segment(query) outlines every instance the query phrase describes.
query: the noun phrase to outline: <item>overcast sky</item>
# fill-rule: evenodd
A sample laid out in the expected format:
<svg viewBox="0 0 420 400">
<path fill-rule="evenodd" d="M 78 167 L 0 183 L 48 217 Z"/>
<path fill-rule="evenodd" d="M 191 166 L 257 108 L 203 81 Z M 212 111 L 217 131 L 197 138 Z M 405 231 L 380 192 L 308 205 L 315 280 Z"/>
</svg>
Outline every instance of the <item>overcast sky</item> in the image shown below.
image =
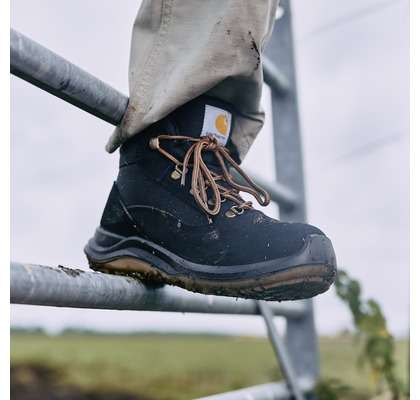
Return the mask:
<svg viewBox="0 0 420 400">
<path fill-rule="evenodd" d="M 333 240 L 340 265 L 362 281 L 365 296 L 376 298 L 383 307 L 393 332 L 401 336 L 408 332 L 409 320 L 409 0 L 358 0 L 339 2 L 332 0 L 293 0 L 295 42 L 305 167 L 309 222 L 322 228 Z M 51 265 L 59 264 L 85 268 L 86 264 L 82 249 L 98 223 L 109 190 L 117 172 L 118 154 L 109 155 L 103 149 L 112 126 L 89 115 L 13 76 L 12 81 L 12 258 L 20 261 Z M 11 2 L 13 27 L 122 91 L 128 94 L 127 74 L 131 27 L 139 5 L 136 1 L 74 0 L 68 3 L 51 0 L 15 0 Z M 264 329 L 259 317 L 203 316 L 153 313 L 58 309 L 23 306 L 12 306 L 12 323 L 16 325 L 40 325 L 52 330 L 73 326 L 107 329 L 179 329 L 220 330 L 248 333 L 262 333 Z M 349 314 L 332 291 L 316 299 L 316 319 L 320 333 L 333 333 L 351 325 Z M 245 161 L 245 166 L 268 179 L 274 179 L 271 120 L 268 115 L 267 123 Z M 267 89 L 264 96 L 264 107 L 269 111 L 269 94 Z M 277 210 L 274 205 L 267 211 L 273 216 Z"/>
</svg>

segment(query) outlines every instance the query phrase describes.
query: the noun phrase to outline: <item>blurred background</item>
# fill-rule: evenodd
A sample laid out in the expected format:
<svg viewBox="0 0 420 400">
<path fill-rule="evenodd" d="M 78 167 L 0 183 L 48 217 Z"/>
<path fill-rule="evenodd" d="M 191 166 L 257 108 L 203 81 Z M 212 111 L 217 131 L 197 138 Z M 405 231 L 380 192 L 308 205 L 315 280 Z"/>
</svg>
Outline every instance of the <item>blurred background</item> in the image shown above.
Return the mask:
<svg viewBox="0 0 420 400">
<path fill-rule="evenodd" d="M 340 265 L 361 282 L 364 294 L 377 300 L 385 313 L 390 331 L 405 347 L 409 327 L 409 0 L 356 0 L 349 2 L 326 0 L 292 0 L 292 6 L 308 215 L 309 222 L 323 229 L 333 240 Z M 109 155 L 103 150 L 112 126 L 12 76 L 11 82 L 12 230 L 12 259 L 24 262 L 87 268 L 82 249 L 98 224 L 111 184 L 117 173 L 118 154 Z M 11 26 L 123 92 L 128 93 L 127 74 L 131 29 L 140 1 L 91 1 L 15 0 L 11 3 Z M 249 337 L 235 342 L 241 354 L 245 348 L 260 346 L 261 368 L 265 365 L 264 351 L 275 369 L 275 362 L 264 340 L 265 328 L 259 317 L 194 315 L 146 312 L 98 311 L 12 306 L 11 324 L 14 329 L 41 328 L 50 335 L 56 335 L 68 328 L 114 333 L 142 332 L 235 334 Z M 331 290 L 315 300 L 316 324 L 321 338 L 321 351 L 331 351 L 325 337 L 343 337 L 343 332 L 352 331 L 352 316 Z M 269 89 L 265 87 L 263 105 L 267 112 L 267 123 L 246 158 L 244 166 L 257 175 L 274 181 L 274 168 Z M 51 349 L 43 336 L 38 342 L 21 342 L 11 357 L 23 361 L 26 354 L 44 354 Z M 149 336 L 139 352 L 157 344 Z M 122 368 L 130 352 L 118 352 Z M 261 377 L 262 382 L 272 379 L 270 366 Z M 234 388 L 256 377 L 228 383 Z M 212 393 L 210 387 L 200 387 L 196 393 Z M 274 205 L 267 208 L 270 215 L 277 216 L 277 209 Z M 204 345 L 189 339 L 199 353 Z M 79 347 L 71 341 L 73 355 Z M 87 387 L 92 383 L 76 377 Z M 337 365 L 330 363 L 328 368 L 337 370 Z M 161 398 L 179 398 L 166 394 Z"/>
</svg>

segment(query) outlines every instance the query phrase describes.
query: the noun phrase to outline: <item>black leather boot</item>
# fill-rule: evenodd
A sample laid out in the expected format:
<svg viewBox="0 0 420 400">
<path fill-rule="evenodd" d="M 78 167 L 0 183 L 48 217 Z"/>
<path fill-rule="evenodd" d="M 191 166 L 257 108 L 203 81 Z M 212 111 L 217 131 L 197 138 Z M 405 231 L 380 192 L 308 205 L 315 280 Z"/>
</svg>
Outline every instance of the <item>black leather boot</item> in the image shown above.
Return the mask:
<svg viewBox="0 0 420 400">
<path fill-rule="evenodd" d="M 173 284 L 200 293 L 269 300 L 286 300 L 308 298 L 328 290 L 336 275 L 336 260 L 331 241 L 317 228 L 303 223 L 282 223 L 254 209 L 251 202 L 244 201 L 238 192 L 243 191 L 253 194 L 260 204 L 265 205 L 269 202 L 268 194 L 252 182 L 240 169 L 236 149 L 230 139 L 230 133 L 235 122 L 235 112 L 231 107 L 213 99 L 202 97 L 187 104 L 125 143 L 120 150 L 120 171 L 109 196 L 99 227 L 85 249 L 91 268 L 99 271 L 134 274 L 149 282 Z M 244 178 L 248 185 L 238 184 L 230 174 L 228 167 L 235 168 Z"/>
</svg>

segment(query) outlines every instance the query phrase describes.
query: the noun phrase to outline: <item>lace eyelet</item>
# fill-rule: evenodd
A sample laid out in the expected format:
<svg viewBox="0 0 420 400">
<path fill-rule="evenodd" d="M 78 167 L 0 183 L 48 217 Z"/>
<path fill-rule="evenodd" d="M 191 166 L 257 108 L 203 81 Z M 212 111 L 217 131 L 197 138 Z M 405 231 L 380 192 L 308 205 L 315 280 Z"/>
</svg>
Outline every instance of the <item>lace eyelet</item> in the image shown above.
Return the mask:
<svg viewBox="0 0 420 400">
<path fill-rule="evenodd" d="M 149 142 L 149 147 L 154 150 L 158 150 L 160 147 L 159 138 L 157 137 L 153 138 L 151 138 Z"/>
<path fill-rule="evenodd" d="M 232 208 L 237 215 L 240 215 L 244 213 L 244 209 L 241 207 L 237 206 L 233 206 Z"/>
<path fill-rule="evenodd" d="M 173 180 L 178 180 L 180 179 L 182 175 L 182 171 L 180 169 L 178 165 L 176 165 L 174 170 L 172 171 L 171 175 L 170 175 Z"/>
<path fill-rule="evenodd" d="M 225 216 L 228 218 L 232 218 L 236 217 L 236 214 L 230 209 L 225 212 Z"/>
<path fill-rule="evenodd" d="M 225 216 L 229 218 L 233 218 L 240 215 L 244 213 L 244 209 L 242 207 L 236 206 L 232 206 L 225 214 Z"/>
</svg>

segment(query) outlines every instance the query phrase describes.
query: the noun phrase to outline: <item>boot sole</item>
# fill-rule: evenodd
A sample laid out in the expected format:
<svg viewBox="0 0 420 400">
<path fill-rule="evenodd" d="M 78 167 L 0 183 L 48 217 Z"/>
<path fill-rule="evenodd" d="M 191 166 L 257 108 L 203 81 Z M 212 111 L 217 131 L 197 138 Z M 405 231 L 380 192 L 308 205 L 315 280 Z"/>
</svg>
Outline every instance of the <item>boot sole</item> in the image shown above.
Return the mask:
<svg viewBox="0 0 420 400">
<path fill-rule="evenodd" d="M 106 273 L 132 276 L 140 279 L 147 284 L 160 285 L 166 284 L 175 285 L 194 292 L 209 294 L 265 300 L 274 300 L 279 301 L 303 299 L 313 297 L 326 291 L 334 281 L 336 274 L 336 262 L 333 248 L 329 239 L 321 235 L 309 235 L 299 253 L 293 256 L 252 264 L 228 266 L 217 266 L 197 264 L 182 258 L 151 242 L 139 237 L 123 237 L 107 231 L 102 228 L 98 228 L 93 238 L 89 241 L 84 250 L 91 269 Z"/>
</svg>

